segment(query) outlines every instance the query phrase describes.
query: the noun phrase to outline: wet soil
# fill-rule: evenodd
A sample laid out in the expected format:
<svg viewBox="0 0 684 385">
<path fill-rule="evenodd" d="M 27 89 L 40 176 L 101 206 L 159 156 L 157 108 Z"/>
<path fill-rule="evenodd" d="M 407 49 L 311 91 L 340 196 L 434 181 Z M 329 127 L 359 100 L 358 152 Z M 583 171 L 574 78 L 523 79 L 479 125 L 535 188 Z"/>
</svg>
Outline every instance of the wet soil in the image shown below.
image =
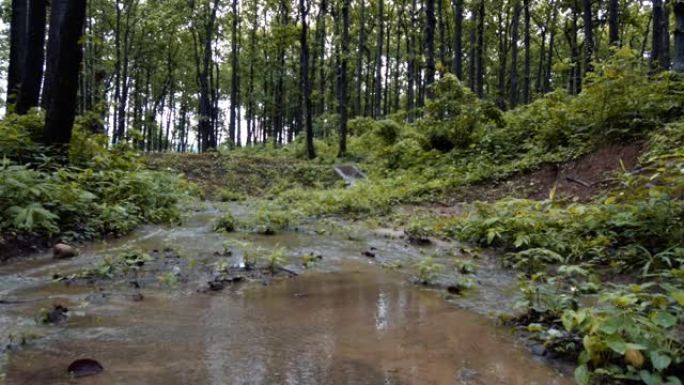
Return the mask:
<svg viewBox="0 0 684 385">
<path fill-rule="evenodd" d="M 500 269 L 486 254 L 476 260 L 477 272 L 470 277 L 477 285 L 462 296 L 447 294 L 448 283 L 463 278 L 459 273 L 445 274 L 432 289 L 410 283 L 414 264 L 428 254 L 437 253 L 439 263 L 449 264 L 458 245 L 444 244 L 419 246 L 342 221 L 322 230 L 320 224 L 308 223 L 295 230 L 271 236 L 244 233 L 220 234 L 211 232 L 211 222 L 220 212 L 215 204 L 196 209 L 179 228 L 148 226 L 119 241 L 93 243 L 72 260 L 56 261 L 42 254 L 0 266 L 0 319 L 0 343 L 11 346 L 3 353 L 2 371 L 6 384 L 501 384 L 571 384 L 568 375 L 534 357 L 508 329 L 499 327 L 487 314 L 510 310 L 516 277 Z M 57 282 L 51 279 L 100 266 L 105 255 L 114 255 L 133 248 L 145 250 L 151 256 L 142 267 L 89 281 Z M 245 251 L 285 249 L 285 271 L 270 275 L 265 269 L 249 275 L 242 270 Z M 73 361 L 86 358 L 96 359 L 105 371 L 95 376 L 71 379 L 66 370 Z M 58 305 L 68 309 L 66 319 L 52 325 L 41 322 L 41 315 Z M 244 280 L 229 283 L 219 290 L 203 290 L 219 275 L 246 275 Z M 303 255 L 322 256 L 307 270 L 302 266 Z M 250 207 L 231 205 L 235 216 L 247 215 Z M 223 247 L 228 239 L 243 242 L 244 247 Z M 171 286 L 166 277 L 177 277 Z M 363 253 L 373 249 L 372 259 Z M 396 270 L 382 267 L 404 265 Z M 231 268 L 218 271 L 224 263 Z"/>
</svg>

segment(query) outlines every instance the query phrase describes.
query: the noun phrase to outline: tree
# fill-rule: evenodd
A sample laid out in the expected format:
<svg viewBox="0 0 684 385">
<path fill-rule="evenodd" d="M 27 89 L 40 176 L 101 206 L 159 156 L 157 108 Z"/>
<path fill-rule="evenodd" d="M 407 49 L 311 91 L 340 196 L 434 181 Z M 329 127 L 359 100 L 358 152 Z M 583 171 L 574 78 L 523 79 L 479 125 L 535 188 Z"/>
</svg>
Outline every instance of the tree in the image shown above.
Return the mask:
<svg viewBox="0 0 684 385">
<path fill-rule="evenodd" d="M 510 108 L 516 108 L 518 101 L 518 50 L 519 30 L 521 7 L 519 0 L 513 0 L 515 1 L 513 13 L 511 47 L 511 70 L 510 81 L 511 85 L 510 88 L 511 92 L 510 97 Z"/>
<path fill-rule="evenodd" d="M 313 128 L 311 108 L 311 90 L 308 65 L 309 61 L 309 50 L 307 38 L 308 32 L 307 16 L 311 5 L 304 0 L 299 0 L 299 7 L 302 26 L 300 34 L 300 53 L 300 78 L 302 99 L 301 106 L 301 121 L 304 122 L 305 127 L 307 154 L 309 159 L 314 159 L 316 156 L 313 139 Z"/>
<path fill-rule="evenodd" d="M 7 74 L 7 91 L 6 104 L 11 105 L 15 104 L 17 95 L 19 91 L 25 66 L 24 61 L 26 57 L 27 43 L 28 2 L 25 0 L 12 0 L 11 7 L 10 42 L 10 57 L 9 66 Z"/>
<path fill-rule="evenodd" d="M 674 7 L 675 21 L 676 19 L 675 30 L 675 56 L 673 66 L 673 70 L 680 73 L 684 72 L 684 0 L 675 0 Z"/>
<path fill-rule="evenodd" d="M 374 93 L 373 112 L 373 118 L 379 118 L 382 114 L 382 106 L 381 104 L 382 90 L 383 46 L 384 40 L 383 36 L 384 30 L 384 0 L 378 0 L 378 28 L 376 48 L 375 67 Z"/>
<path fill-rule="evenodd" d="M 29 109 L 38 106 L 41 83 L 43 76 L 43 70 L 45 54 L 46 11 L 47 7 L 46 0 L 28 0 L 28 32 L 23 62 L 24 69 L 22 74 L 21 83 L 16 101 L 15 112 L 20 115 L 27 113 Z"/>
<path fill-rule="evenodd" d="M 429 88 L 434 83 L 435 77 L 435 26 L 436 22 L 435 13 L 435 0 L 426 0 L 426 33 L 425 40 L 427 65 L 426 63 L 425 86 Z M 429 96 L 431 96 L 429 91 Z"/>
<path fill-rule="evenodd" d="M 81 38 L 86 15 L 86 0 L 53 0 L 51 10 L 49 39 L 47 49 L 47 63 L 44 95 L 47 95 L 46 102 L 46 120 L 43 138 L 43 142 L 48 145 L 69 143 L 75 117 L 79 70 L 82 57 L 82 50 L 79 42 Z"/>
<path fill-rule="evenodd" d="M 453 70 L 455 75 L 462 81 L 463 79 L 463 50 L 462 46 L 463 16 L 463 0 L 452 0 L 455 15 L 454 30 L 454 47 Z"/>
<path fill-rule="evenodd" d="M 593 71 L 593 64 L 594 40 L 593 27 L 592 4 L 592 0 L 583 0 L 583 11 L 584 33 L 584 69 L 585 73 Z"/>
<path fill-rule="evenodd" d="M 609 30 L 609 44 L 613 46 L 619 46 L 620 41 L 619 32 L 619 0 L 609 0 L 609 10 L 608 14 Z"/>
<path fill-rule="evenodd" d="M 340 60 L 338 72 L 339 85 L 338 86 L 338 99 L 340 119 L 339 126 L 339 148 L 338 157 L 342 157 L 346 156 L 347 124 L 348 117 L 347 104 L 347 64 L 349 53 L 349 4 L 350 0 L 343 0 L 342 5 L 342 30 Z"/>
</svg>

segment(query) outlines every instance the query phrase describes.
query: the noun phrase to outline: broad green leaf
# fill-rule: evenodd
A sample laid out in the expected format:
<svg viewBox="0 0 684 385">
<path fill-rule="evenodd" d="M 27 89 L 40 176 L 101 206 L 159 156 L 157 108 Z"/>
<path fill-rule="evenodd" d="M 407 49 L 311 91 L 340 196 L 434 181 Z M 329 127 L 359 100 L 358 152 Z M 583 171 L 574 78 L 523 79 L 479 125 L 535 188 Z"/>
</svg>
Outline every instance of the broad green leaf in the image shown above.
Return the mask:
<svg viewBox="0 0 684 385">
<path fill-rule="evenodd" d="M 656 370 L 661 371 L 667 368 L 671 363 L 671 358 L 666 355 L 656 351 L 654 351 L 649 354 L 653 366 Z"/>
<path fill-rule="evenodd" d="M 658 311 L 651 314 L 651 320 L 658 325 L 665 328 L 669 328 L 675 325 L 678 319 L 673 315 L 665 311 Z"/>
<path fill-rule="evenodd" d="M 619 334 L 611 334 L 606 339 L 606 343 L 610 349 L 619 354 L 623 355 L 627 349 L 627 345 L 623 339 Z"/>
<path fill-rule="evenodd" d="M 581 365 L 576 368 L 574 372 L 574 376 L 576 381 L 578 385 L 589 385 L 590 383 L 590 373 L 588 368 L 586 364 L 585 365 Z"/>
</svg>

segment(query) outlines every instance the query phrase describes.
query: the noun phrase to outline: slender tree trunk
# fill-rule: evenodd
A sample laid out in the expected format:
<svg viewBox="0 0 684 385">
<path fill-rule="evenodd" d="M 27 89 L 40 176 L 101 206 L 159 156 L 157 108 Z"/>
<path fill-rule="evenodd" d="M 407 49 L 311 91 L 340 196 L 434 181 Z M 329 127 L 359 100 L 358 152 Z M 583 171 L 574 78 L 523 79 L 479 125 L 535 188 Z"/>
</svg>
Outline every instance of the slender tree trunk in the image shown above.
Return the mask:
<svg viewBox="0 0 684 385">
<path fill-rule="evenodd" d="M 357 50 L 356 65 L 356 74 L 355 85 L 356 89 L 355 96 L 354 115 L 358 116 L 362 114 L 361 105 L 362 94 L 363 68 L 363 57 L 366 43 L 365 42 L 365 0 L 359 0 L 359 45 Z"/>
<path fill-rule="evenodd" d="M 410 123 L 414 121 L 415 117 L 415 84 L 417 68 L 416 63 L 416 54 L 415 50 L 416 42 L 415 34 L 416 24 L 417 2 L 416 0 L 411 0 L 410 21 L 411 26 L 407 41 L 407 52 L 408 56 L 407 75 L 408 86 L 407 87 L 407 121 Z"/>
<path fill-rule="evenodd" d="M 232 15 L 231 56 L 231 87 L 230 108 L 229 137 L 232 146 L 237 143 L 236 136 L 237 105 L 238 95 L 238 77 L 239 65 L 237 48 L 238 50 L 238 37 L 237 32 L 238 16 L 237 6 L 238 0 L 232 0 Z"/>
<path fill-rule="evenodd" d="M 48 65 L 53 65 L 47 71 L 53 78 L 48 82 L 54 89 L 46 93 L 52 97 L 47 101 L 46 121 L 43 142 L 47 144 L 66 144 L 70 142 L 76 109 L 79 70 L 82 57 L 82 50 L 79 42 L 82 35 L 86 11 L 86 0 L 52 0 L 50 38 L 47 49 Z"/>
<path fill-rule="evenodd" d="M 342 7 L 342 22 L 343 26 L 342 30 L 341 49 L 341 58 L 339 68 L 339 109 L 340 113 L 339 140 L 339 150 L 338 157 L 342 157 L 346 156 L 347 126 L 348 115 L 347 108 L 347 63 L 349 55 L 349 6 L 350 0 L 343 0 Z"/>
<path fill-rule="evenodd" d="M 309 70 L 308 65 L 309 61 L 308 32 L 307 16 L 311 5 L 304 0 L 299 0 L 299 4 L 302 26 L 300 36 L 300 43 L 301 47 L 300 56 L 300 83 L 302 98 L 301 121 L 305 124 L 307 154 L 309 159 L 314 159 L 316 156 L 313 138 L 313 128 L 311 108 L 311 90 L 309 78 Z"/>
<path fill-rule="evenodd" d="M 471 13 L 470 25 L 469 48 L 469 87 L 473 92 L 477 92 L 477 83 L 476 79 L 477 73 L 477 43 L 476 36 L 477 22 L 478 18 L 477 13 L 478 11 L 474 4 Z"/>
<path fill-rule="evenodd" d="M 439 33 L 439 58 L 441 66 L 445 68 L 446 60 L 446 51 L 445 28 L 444 18 L 443 3 L 446 0 L 436 0 L 437 2 L 438 27 Z"/>
<path fill-rule="evenodd" d="M 463 82 L 463 53 L 462 42 L 463 20 L 463 0 L 452 0 L 454 10 L 455 18 L 454 45 L 454 49 L 453 70 L 455 75 Z"/>
<path fill-rule="evenodd" d="M 593 64 L 594 42 L 593 24 L 592 7 L 592 0 L 583 0 L 583 10 L 584 32 L 584 73 L 593 72 Z"/>
<path fill-rule="evenodd" d="M 544 79 L 544 85 L 543 92 L 547 93 L 551 91 L 551 82 L 553 62 L 553 54 L 555 47 L 556 24 L 558 13 L 558 5 L 557 1 L 554 1 L 551 13 L 552 13 L 549 34 L 549 45 L 547 58 L 546 63 L 546 67 Z"/>
<path fill-rule="evenodd" d="M 384 27 L 384 0 L 378 0 L 378 20 L 379 24 L 378 29 L 376 49 L 374 89 L 373 114 L 373 118 L 379 118 L 382 114 L 382 77 L 383 61 Z"/>
<path fill-rule="evenodd" d="M 652 42 L 651 63 L 654 70 L 662 70 L 664 69 L 662 65 L 664 47 L 662 47 L 663 40 L 662 33 L 662 26 L 664 18 L 664 9 L 662 0 L 653 0 L 653 19 L 652 25 L 653 29 L 652 36 Z"/>
<path fill-rule="evenodd" d="M 521 9 L 520 0 L 515 0 L 512 22 L 511 45 L 511 67 L 510 80 L 511 84 L 510 103 L 510 108 L 516 108 L 518 101 L 518 49 L 520 18 Z"/>
<path fill-rule="evenodd" d="M 15 112 L 21 115 L 26 114 L 29 109 L 38 106 L 41 84 L 43 76 L 44 52 L 46 25 L 46 0 L 29 0 L 28 18 L 29 18 L 28 29 L 28 34 L 24 60 L 24 70 L 22 75 L 21 86 L 17 98 Z"/>
<path fill-rule="evenodd" d="M 484 92 L 485 62 L 485 41 L 484 37 L 485 33 L 485 5 L 484 0 L 479 0 L 479 9 L 477 13 L 478 17 L 477 49 L 477 93 L 480 98 L 484 98 L 485 93 Z"/>
<path fill-rule="evenodd" d="M 426 60 L 425 85 L 428 90 L 428 97 L 433 97 L 429 87 L 434 83 L 435 79 L 435 26 L 436 22 L 435 13 L 435 0 L 426 0 L 426 33 L 425 37 L 426 51 Z"/>
<path fill-rule="evenodd" d="M 523 89 L 523 103 L 528 104 L 530 101 L 531 73 L 531 47 L 530 24 L 531 15 L 530 14 L 530 0 L 523 0 L 524 18 L 524 50 Z"/>
</svg>

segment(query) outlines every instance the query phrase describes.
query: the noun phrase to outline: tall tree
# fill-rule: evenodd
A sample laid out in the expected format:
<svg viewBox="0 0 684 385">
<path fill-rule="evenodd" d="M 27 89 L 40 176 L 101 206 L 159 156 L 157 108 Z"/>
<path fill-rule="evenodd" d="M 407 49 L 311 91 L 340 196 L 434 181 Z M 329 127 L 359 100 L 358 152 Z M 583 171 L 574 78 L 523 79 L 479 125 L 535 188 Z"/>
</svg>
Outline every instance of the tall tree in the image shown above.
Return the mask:
<svg viewBox="0 0 684 385">
<path fill-rule="evenodd" d="M 10 58 L 7 76 L 7 90 L 6 105 L 14 105 L 16 101 L 16 97 L 19 91 L 25 66 L 24 61 L 26 57 L 28 30 L 28 4 L 27 0 L 12 0 L 11 7 L 10 38 Z"/>
<path fill-rule="evenodd" d="M 342 157 L 346 156 L 347 148 L 347 126 L 348 122 L 347 99 L 348 99 L 347 92 L 347 65 L 349 54 L 349 12 L 350 0 L 343 0 L 342 5 L 342 30 L 340 60 L 338 72 L 339 83 L 338 88 L 338 99 L 340 119 L 339 124 L 339 148 L 338 157 Z"/>
<path fill-rule="evenodd" d="M 363 59 L 366 47 L 365 25 L 366 21 L 365 12 L 365 0 L 359 0 L 359 44 L 357 48 L 356 67 L 356 77 L 355 82 L 356 90 L 355 94 L 354 115 L 361 115 L 362 113 L 361 107 L 362 93 L 363 67 Z"/>
<path fill-rule="evenodd" d="M 675 0 L 673 10 L 674 8 L 675 20 L 675 51 L 674 49 L 675 55 L 673 65 L 673 70 L 680 73 L 684 72 L 684 0 Z"/>
<path fill-rule="evenodd" d="M 384 0 L 378 0 L 378 28 L 376 48 L 375 67 L 374 92 L 373 111 L 373 117 L 378 119 L 382 114 L 382 107 L 381 103 L 382 93 L 383 47 L 384 41 L 384 21 L 385 17 L 384 12 Z"/>
<path fill-rule="evenodd" d="M 429 90 L 431 85 L 435 82 L 435 26 L 436 22 L 435 13 L 435 0 L 426 0 L 426 5 L 425 9 L 426 15 L 425 43 L 426 47 L 426 60 L 425 85 Z M 430 94 L 431 90 L 427 92 Z"/>
<path fill-rule="evenodd" d="M 46 0 L 28 0 L 28 33 L 23 61 L 24 69 L 22 75 L 21 84 L 16 101 L 15 112 L 19 114 L 25 114 L 30 109 L 37 106 L 39 101 L 45 55 L 46 10 L 47 8 Z"/>
<path fill-rule="evenodd" d="M 453 70 L 455 75 L 462 81 L 463 79 L 463 52 L 462 43 L 463 21 L 463 0 L 452 0 L 455 18 L 454 27 L 454 47 Z"/>
<path fill-rule="evenodd" d="M 518 101 L 518 51 L 519 31 L 521 7 L 520 0 L 515 0 L 513 11 L 512 25 L 511 42 L 511 58 L 510 91 L 511 89 L 510 98 L 510 108 L 516 108 Z"/>
<path fill-rule="evenodd" d="M 585 73 L 593 71 L 593 65 L 594 41 L 593 25 L 592 6 L 592 0 L 583 0 L 583 12 L 584 34 L 584 71 Z"/>
<path fill-rule="evenodd" d="M 46 89 L 45 94 L 50 96 L 46 102 L 46 120 L 43 140 L 44 144 L 69 144 L 76 111 L 79 69 L 82 57 L 82 50 L 79 42 L 82 36 L 86 12 L 86 0 L 53 0 L 51 7 L 50 30 L 47 52 L 46 86 L 53 89 Z"/>
<path fill-rule="evenodd" d="M 236 138 L 236 125 L 238 117 L 237 114 L 238 109 L 239 79 L 238 41 L 238 22 L 239 18 L 237 4 L 239 0 L 232 0 L 231 37 L 231 86 L 229 128 L 229 138 L 232 144 L 239 144 L 240 140 L 239 136 Z"/>
<path fill-rule="evenodd" d="M 609 44 L 613 46 L 618 46 L 620 42 L 619 27 L 619 0 L 609 0 L 608 8 L 609 8 L 608 14 L 609 32 Z"/>
<path fill-rule="evenodd" d="M 302 99 L 301 106 L 301 116 L 300 120 L 305 124 L 307 154 L 309 159 L 313 159 L 316 157 L 313 139 L 313 128 L 311 106 L 311 89 L 309 77 L 309 70 L 308 66 L 309 60 L 308 31 L 307 17 L 309 13 L 310 5 L 306 0 L 299 0 L 299 8 L 302 25 L 300 35 L 300 83 Z"/>
<path fill-rule="evenodd" d="M 530 0 L 523 0 L 524 18 L 524 54 L 523 85 L 523 103 L 526 104 L 530 102 L 531 72 L 531 37 L 530 24 L 531 20 L 530 7 Z M 542 39 L 542 45 L 544 44 Z"/>
</svg>

